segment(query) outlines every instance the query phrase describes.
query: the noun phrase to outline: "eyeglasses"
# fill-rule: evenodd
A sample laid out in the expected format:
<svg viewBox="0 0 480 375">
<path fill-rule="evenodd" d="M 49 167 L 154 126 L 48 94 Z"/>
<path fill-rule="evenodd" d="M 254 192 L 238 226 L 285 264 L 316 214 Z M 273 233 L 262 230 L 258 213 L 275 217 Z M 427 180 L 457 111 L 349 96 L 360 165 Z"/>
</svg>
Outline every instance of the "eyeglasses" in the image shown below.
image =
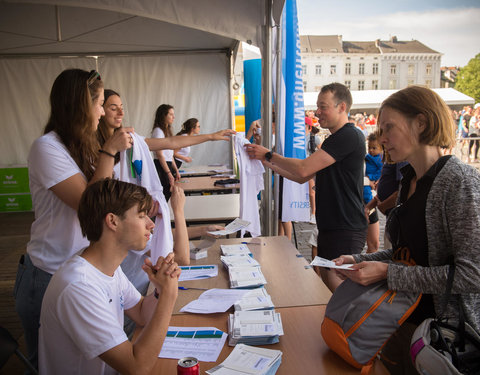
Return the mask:
<svg viewBox="0 0 480 375">
<path fill-rule="evenodd" d="M 90 86 L 97 80 L 101 80 L 101 77 L 99 73 L 95 70 L 91 70 L 89 74 L 89 76 L 87 80 L 87 85 Z"/>
</svg>

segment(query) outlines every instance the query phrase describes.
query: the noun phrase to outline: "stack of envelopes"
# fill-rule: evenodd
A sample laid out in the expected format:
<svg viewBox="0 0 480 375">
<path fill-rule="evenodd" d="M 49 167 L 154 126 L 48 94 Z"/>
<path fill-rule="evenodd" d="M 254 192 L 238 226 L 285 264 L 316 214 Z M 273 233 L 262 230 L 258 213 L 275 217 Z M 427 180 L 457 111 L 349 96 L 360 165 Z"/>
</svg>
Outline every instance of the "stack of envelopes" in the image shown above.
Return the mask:
<svg viewBox="0 0 480 375">
<path fill-rule="evenodd" d="M 231 347 L 241 343 L 251 345 L 261 345 L 274 344 L 279 342 L 279 336 L 283 335 L 284 333 L 280 314 L 275 312 L 275 310 L 260 310 L 256 311 L 237 311 L 233 314 L 230 314 L 228 322 L 229 344 Z"/>
</svg>

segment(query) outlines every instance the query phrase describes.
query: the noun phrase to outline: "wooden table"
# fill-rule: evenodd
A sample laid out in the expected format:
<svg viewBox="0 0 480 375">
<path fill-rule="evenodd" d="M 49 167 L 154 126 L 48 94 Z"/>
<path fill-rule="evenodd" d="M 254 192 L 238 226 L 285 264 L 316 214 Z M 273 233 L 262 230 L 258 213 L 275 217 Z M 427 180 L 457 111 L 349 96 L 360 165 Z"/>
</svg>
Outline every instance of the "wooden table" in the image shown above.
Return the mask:
<svg viewBox="0 0 480 375">
<path fill-rule="evenodd" d="M 238 191 L 240 188 L 240 183 L 236 184 L 232 187 L 228 187 L 220 185 L 216 186 L 214 185 L 215 181 L 227 179 L 223 177 L 218 177 L 205 176 L 201 177 L 190 177 L 186 178 L 182 177 L 179 182 L 177 180 L 176 185 L 180 187 L 185 191 L 185 195 L 199 194 L 206 193 L 222 193 Z"/>
<path fill-rule="evenodd" d="M 187 196 L 186 199 L 184 213 L 187 224 L 192 223 L 229 223 L 239 216 L 240 208 L 240 194 L 219 194 L 215 195 Z M 170 211 L 172 220 L 173 220 L 173 213 L 171 209 L 171 199 L 169 202 Z"/>
<path fill-rule="evenodd" d="M 255 258 L 261 265 L 261 269 L 267 281 L 265 288 L 270 295 L 276 308 L 326 304 L 330 298 L 331 293 L 312 268 L 305 268 L 308 264 L 304 257 L 297 257 L 299 253 L 289 240 L 284 235 L 275 237 L 259 237 L 261 245 L 247 245 Z M 179 286 L 205 288 L 229 288 L 228 270 L 224 268 L 220 260 L 220 244 L 231 244 L 252 241 L 252 238 L 242 239 L 233 238 L 217 240 L 213 246 L 208 250 L 208 257 L 203 259 L 190 261 L 192 265 L 219 264 L 219 272 L 217 277 L 192 281 L 181 281 Z M 197 298 L 204 291 L 194 290 L 180 290 L 174 310 L 174 314 L 183 314 L 178 311 L 189 302 Z"/>
<path fill-rule="evenodd" d="M 325 311 L 325 305 L 317 305 L 313 306 L 307 306 L 283 308 L 275 308 L 281 315 L 284 331 L 284 335 L 280 337 L 280 343 L 260 347 L 282 351 L 282 362 L 277 372 L 278 375 L 323 374 L 359 374 L 359 370 L 349 365 L 328 348 L 321 335 L 321 325 Z M 228 313 L 203 315 L 198 314 L 178 315 L 173 316 L 170 322 L 170 326 L 205 327 L 215 327 L 228 333 L 227 322 Z M 160 358 L 157 362 L 154 374 L 175 374 L 178 360 Z M 216 362 L 200 362 L 200 373 L 204 374 L 206 370 L 210 369 L 223 362 L 234 348 L 225 344 Z"/>
<path fill-rule="evenodd" d="M 213 175 L 219 173 L 232 173 L 230 169 L 226 168 L 226 166 L 214 166 L 204 165 L 202 166 L 192 166 L 181 168 L 180 167 L 179 172 L 182 177 L 193 176 L 208 176 Z"/>
</svg>

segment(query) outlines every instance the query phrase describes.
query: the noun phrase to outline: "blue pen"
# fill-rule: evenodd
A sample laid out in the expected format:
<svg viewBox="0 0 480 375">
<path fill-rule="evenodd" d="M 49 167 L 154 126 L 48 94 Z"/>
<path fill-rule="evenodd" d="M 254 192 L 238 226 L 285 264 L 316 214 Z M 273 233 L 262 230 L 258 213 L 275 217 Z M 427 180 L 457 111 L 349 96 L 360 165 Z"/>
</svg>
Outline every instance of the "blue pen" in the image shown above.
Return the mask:
<svg viewBox="0 0 480 375">
<path fill-rule="evenodd" d="M 199 288 L 189 287 L 185 287 L 179 286 L 178 289 L 181 290 L 208 290 L 208 288 Z"/>
<path fill-rule="evenodd" d="M 261 246 L 262 244 L 262 243 L 245 242 L 244 242 L 240 242 L 243 244 L 252 245 Z M 263 244 L 264 246 L 265 244 L 265 243 Z"/>
</svg>

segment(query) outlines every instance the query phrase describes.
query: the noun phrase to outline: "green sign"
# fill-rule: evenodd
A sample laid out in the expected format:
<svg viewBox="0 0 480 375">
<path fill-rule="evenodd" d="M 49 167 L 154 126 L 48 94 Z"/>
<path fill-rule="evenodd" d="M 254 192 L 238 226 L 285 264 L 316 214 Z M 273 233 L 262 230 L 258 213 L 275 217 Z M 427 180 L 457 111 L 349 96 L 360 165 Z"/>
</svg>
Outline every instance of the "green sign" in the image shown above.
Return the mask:
<svg viewBox="0 0 480 375">
<path fill-rule="evenodd" d="M 31 194 L 27 193 L 21 194 L 4 194 L 0 195 L 0 212 L 9 212 L 28 211 L 32 211 L 32 203 Z"/>
<path fill-rule="evenodd" d="M 9 194 L 28 193 L 29 189 L 28 168 L 24 167 L 18 168 L 0 168 L 0 194 Z"/>
</svg>

